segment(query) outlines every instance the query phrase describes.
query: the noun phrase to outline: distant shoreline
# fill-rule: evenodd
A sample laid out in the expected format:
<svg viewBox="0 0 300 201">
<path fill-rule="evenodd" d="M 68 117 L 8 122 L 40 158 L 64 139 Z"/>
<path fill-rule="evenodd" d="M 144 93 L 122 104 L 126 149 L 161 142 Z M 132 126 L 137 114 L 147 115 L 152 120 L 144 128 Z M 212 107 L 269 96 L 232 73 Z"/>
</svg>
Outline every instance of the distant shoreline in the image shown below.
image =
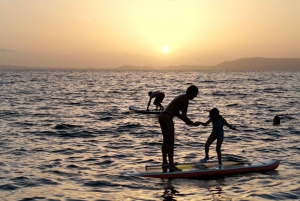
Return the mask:
<svg viewBox="0 0 300 201">
<path fill-rule="evenodd" d="M 256 57 L 254 58 L 244 58 L 230 61 L 226 61 L 219 64 L 213 66 L 197 65 L 174 65 L 160 68 L 156 68 L 151 66 L 142 66 L 124 65 L 119 67 L 113 68 L 68 68 L 46 67 L 30 67 L 26 66 L 4 65 L 0 65 L 0 70 L 49 70 L 72 71 L 300 71 L 300 58 L 268 58 Z"/>
</svg>

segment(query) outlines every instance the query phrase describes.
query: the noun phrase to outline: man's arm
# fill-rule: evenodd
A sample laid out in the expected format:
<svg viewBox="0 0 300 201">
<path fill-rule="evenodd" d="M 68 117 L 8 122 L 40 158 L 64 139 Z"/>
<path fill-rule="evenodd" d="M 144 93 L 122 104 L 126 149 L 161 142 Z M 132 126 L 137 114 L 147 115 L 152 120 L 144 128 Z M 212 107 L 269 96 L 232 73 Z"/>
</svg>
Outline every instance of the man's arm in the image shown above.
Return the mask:
<svg viewBox="0 0 300 201">
<path fill-rule="evenodd" d="M 187 113 L 188 105 L 189 104 L 188 100 L 183 100 L 184 102 L 183 106 L 181 110 L 182 111 L 180 115 L 179 111 L 176 115 L 177 117 L 183 121 L 188 125 L 192 125 L 196 126 L 196 124 L 187 117 Z M 198 123 L 197 125 L 199 125 Z"/>
<path fill-rule="evenodd" d="M 194 122 L 190 120 L 187 116 L 181 115 L 183 114 L 178 113 L 176 116 L 183 121 L 188 125 L 194 125 Z"/>
</svg>

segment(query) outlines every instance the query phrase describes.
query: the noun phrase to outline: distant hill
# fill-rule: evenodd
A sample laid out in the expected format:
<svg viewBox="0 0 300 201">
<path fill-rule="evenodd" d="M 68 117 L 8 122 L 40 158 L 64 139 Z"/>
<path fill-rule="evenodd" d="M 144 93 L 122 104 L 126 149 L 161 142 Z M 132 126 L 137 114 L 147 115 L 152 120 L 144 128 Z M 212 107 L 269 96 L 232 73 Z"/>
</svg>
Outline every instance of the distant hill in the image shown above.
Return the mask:
<svg viewBox="0 0 300 201">
<path fill-rule="evenodd" d="M 150 66 L 138 66 L 124 65 L 125 66 L 121 66 L 116 68 L 112 68 L 111 70 L 121 70 L 132 71 L 147 70 L 158 70 Z"/>
<path fill-rule="evenodd" d="M 182 71 L 190 71 L 205 70 L 210 70 L 210 67 L 209 66 L 199 65 L 201 66 L 197 65 L 183 65 L 175 66 L 171 65 L 173 66 L 169 66 L 163 69 L 164 70 Z"/>
<path fill-rule="evenodd" d="M 244 58 L 231 61 L 226 61 L 214 66 L 205 66 L 190 65 L 170 66 L 163 69 L 166 70 L 181 70 L 185 71 L 202 70 L 213 70 L 217 71 L 221 70 L 226 71 L 260 71 L 281 70 L 292 71 L 296 70 L 300 70 L 300 58 L 265 58 L 258 57 L 254 58 Z"/>
<path fill-rule="evenodd" d="M 220 70 L 225 71 L 262 71 L 279 70 L 292 71 L 296 70 L 300 70 L 300 58 L 266 58 L 256 57 L 254 58 L 243 58 L 235 60 L 222 62 L 222 63 L 213 66 L 197 65 L 174 65 L 163 68 L 144 67 L 134 66 L 126 65 L 128 66 L 122 66 L 118 68 L 114 68 L 114 70 L 163 70 L 170 71 L 168 70 L 179 71 L 195 71 L 204 70 L 209 71 L 207 70 L 218 71 Z"/>
<path fill-rule="evenodd" d="M 229 61 L 223 62 L 217 65 L 212 67 L 212 69 L 217 70 L 228 70 L 235 71 L 248 70 L 252 70 L 256 71 L 261 70 L 300 70 L 300 58 L 265 58 L 258 57 L 254 58 L 244 58 L 231 61 Z"/>
<path fill-rule="evenodd" d="M 156 68 L 149 66 L 139 66 L 125 65 L 115 68 L 86 68 L 82 69 L 76 68 L 78 69 L 72 68 L 54 68 L 46 67 L 48 68 L 38 67 L 17 66 L 9 65 L 0 65 L 0 69 L 13 70 L 106 70 L 129 71 L 145 71 L 162 70 L 167 71 L 171 70 L 176 71 L 193 71 L 204 70 L 209 71 L 207 70 L 220 71 L 218 70 L 227 71 L 268 71 L 272 70 L 295 71 L 300 71 L 300 58 L 266 58 L 256 57 L 254 58 L 243 58 L 235 60 L 222 62 L 222 63 L 213 66 L 197 65 L 174 65 L 163 68 Z"/>
</svg>

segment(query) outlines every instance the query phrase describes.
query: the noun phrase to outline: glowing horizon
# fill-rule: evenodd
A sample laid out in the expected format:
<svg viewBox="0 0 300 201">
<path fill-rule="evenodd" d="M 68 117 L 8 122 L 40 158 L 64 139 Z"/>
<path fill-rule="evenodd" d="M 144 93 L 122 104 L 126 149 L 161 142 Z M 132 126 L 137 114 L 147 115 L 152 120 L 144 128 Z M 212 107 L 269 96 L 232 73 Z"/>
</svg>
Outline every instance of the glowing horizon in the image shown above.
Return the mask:
<svg viewBox="0 0 300 201">
<path fill-rule="evenodd" d="M 300 1 L 293 0 L 281 1 L 264 0 L 226 1 L 221 2 L 216 0 L 206 1 L 159 0 L 149 1 L 130 0 L 126 1 L 106 0 L 101 1 L 93 0 L 36 1 L 13 0 L 0 2 L 1 19 L 0 46 L 0 64 L 29 66 L 62 67 L 82 68 L 87 67 L 101 68 L 106 67 L 115 67 L 127 64 L 144 66 L 189 65 L 214 65 L 225 61 L 248 57 L 287 58 L 300 58 L 300 44 L 299 40 L 300 30 L 299 24 L 300 14 L 297 10 L 300 6 Z"/>
</svg>

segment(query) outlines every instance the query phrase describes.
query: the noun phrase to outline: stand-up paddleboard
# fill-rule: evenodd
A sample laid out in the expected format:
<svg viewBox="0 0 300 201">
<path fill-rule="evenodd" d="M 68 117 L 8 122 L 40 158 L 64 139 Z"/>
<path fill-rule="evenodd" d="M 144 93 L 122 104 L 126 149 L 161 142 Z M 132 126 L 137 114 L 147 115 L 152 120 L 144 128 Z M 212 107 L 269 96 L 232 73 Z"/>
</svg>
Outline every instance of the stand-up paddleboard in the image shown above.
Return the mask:
<svg viewBox="0 0 300 201">
<path fill-rule="evenodd" d="M 148 166 L 141 168 L 126 171 L 127 175 L 144 177 L 163 178 L 198 178 L 213 177 L 222 175 L 239 174 L 253 172 L 262 172 L 266 171 L 275 170 L 280 164 L 279 160 L 273 159 L 261 159 L 259 160 L 255 160 L 250 162 L 244 161 L 222 161 L 223 167 L 222 169 L 217 169 L 218 163 L 217 161 L 212 161 L 204 163 L 182 163 L 175 166 L 183 170 L 181 171 L 170 172 L 168 166 L 156 165 Z"/>
<path fill-rule="evenodd" d="M 144 114 L 159 114 L 163 111 L 149 110 L 142 110 L 137 108 L 137 107 L 130 105 L 129 108 L 130 111 L 132 112 Z"/>
</svg>

